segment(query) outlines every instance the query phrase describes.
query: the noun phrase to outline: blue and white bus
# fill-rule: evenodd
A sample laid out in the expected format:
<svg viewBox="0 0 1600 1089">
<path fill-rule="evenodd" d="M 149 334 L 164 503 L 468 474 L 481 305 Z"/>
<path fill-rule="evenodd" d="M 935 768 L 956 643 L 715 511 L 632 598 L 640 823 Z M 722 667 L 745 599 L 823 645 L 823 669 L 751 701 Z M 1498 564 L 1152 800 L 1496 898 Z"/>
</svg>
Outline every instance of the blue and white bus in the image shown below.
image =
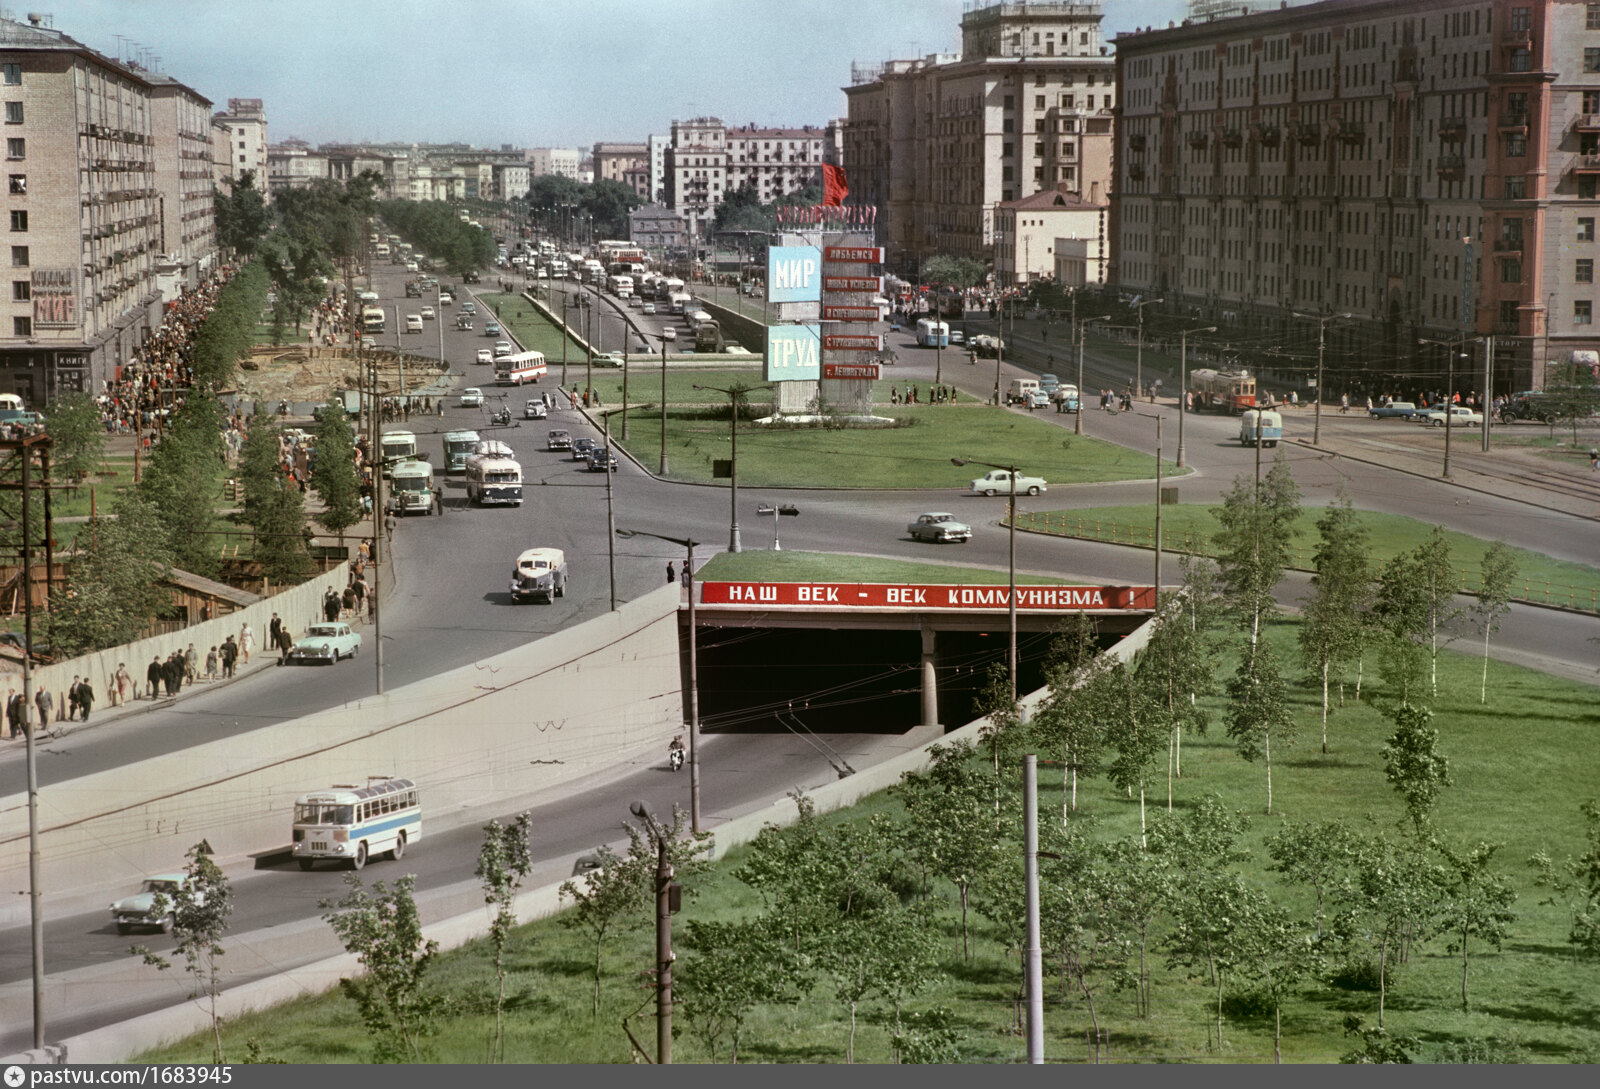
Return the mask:
<svg viewBox="0 0 1600 1089">
<path fill-rule="evenodd" d="M 302 870 L 310 870 L 317 859 L 347 860 L 359 871 L 372 856 L 386 852 L 398 861 L 409 845 L 421 837 L 421 811 L 418 788 L 411 779 L 370 776 L 367 786 L 341 785 L 299 796 L 294 807 L 292 854 Z"/>
<path fill-rule="evenodd" d="M 480 439 L 479 433 L 472 430 L 457 430 L 446 433 L 444 438 L 445 456 L 445 471 L 451 473 L 464 472 L 466 459 L 471 455 Z"/>
<path fill-rule="evenodd" d="M 949 347 L 949 324 L 936 318 L 924 318 L 918 320 L 916 324 L 916 342 L 920 347 L 941 348 Z"/>
</svg>

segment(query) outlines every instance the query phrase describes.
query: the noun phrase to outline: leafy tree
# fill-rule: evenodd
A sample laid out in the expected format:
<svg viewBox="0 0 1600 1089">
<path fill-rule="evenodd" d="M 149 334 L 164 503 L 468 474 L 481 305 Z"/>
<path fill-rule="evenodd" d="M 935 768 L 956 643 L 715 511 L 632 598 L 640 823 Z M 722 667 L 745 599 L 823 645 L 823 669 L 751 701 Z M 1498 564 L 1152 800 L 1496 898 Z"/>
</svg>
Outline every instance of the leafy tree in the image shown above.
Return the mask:
<svg viewBox="0 0 1600 1089">
<path fill-rule="evenodd" d="M 308 549 L 310 536 L 301 492 L 286 478 L 280 478 L 279 485 L 264 498 L 259 519 L 252 527 L 255 532 L 254 554 L 266 578 L 277 584 L 294 583 L 309 577 L 314 568 Z"/>
<path fill-rule="evenodd" d="M 1421 594 L 1423 578 L 1414 553 L 1404 552 L 1391 558 L 1382 568 L 1379 578 L 1379 588 L 1371 615 L 1382 642 L 1381 673 L 1385 681 L 1397 694 L 1402 704 L 1408 704 L 1417 694 L 1423 671 L 1423 651 L 1419 640 L 1427 626 L 1427 614 Z"/>
<path fill-rule="evenodd" d="M 1462 612 L 1453 605 L 1454 596 L 1459 588 L 1459 576 L 1451 561 L 1449 543 L 1442 528 L 1436 525 L 1427 541 L 1414 550 L 1416 559 L 1416 572 L 1430 654 L 1430 692 L 1437 696 L 1437 663 L 1442 637 L 1446 645 L 1454 639 L 1445 630 Z"/>
<path fill-rule="evenodd" d="M 1379 753 L 1384 762 L 1386 778 L 1402 797 L 1416 834 L 1420 837 L 1428 825 L 1429 817 L 1440 791 L 1451 784 L 1447 758 L 1437 751 L 1438 731 L 1431 726 L 1432 711 L 1403 704 L 1392 713 L 1397 729 Z"/>
<path fill-rule="evenodd" d="M 935 961 L 931 905 L 924 901 L 903 906 L 885 896 L 866 909 L 845 914 L 826 932 L 817 952 L 817 961 L 832 981 L 837 998 L 849 1008 L 850 1027 L 845 1062 L 853 1063 L 859 1004 L 875 995 L 892 1003 L 896 1035 L 901 1031 L 900 1014 L 904 1001 L 932 980 Z"/>
<path fill-rule="evenodd" d="M 561 916 L 562 924 L 574 930 L 586 931 L 595 944 L 594 981 L 592 1014 L 598 1017 L 602 971 L 602 955 L 605 938 L 611 932 L 634 924 L 646 901 L 648 875 L 634 859 L 620 856 L 603 844 L 594 853 L 600 867 L 583 874 L 581 880 L 568 880 L 560 886 L 559 897 L 573 900 L 576 909 Z"/>
<path fill-rule="evenodd" d="M 171 572 L 172 556 L 156 511 L 137 489 L 124 491 L 114 503 L 114 518 L 96 520 L 77 538 L 78 550 L 65 562 L 65 586 L 51 588 L 48 627 L 50 638 L 58 651 L 70 656 L 133 642 L 169 604 L 162 584 Z"/>
<path fill-rule="evenodd" d="M 1003 662 L 995 661 L 989 664 L 985 682 L 975 702 L 974 711 L 987 720 L 980 729 L 980 741 L 989 747 L 994 779 L 994 810 L 997 820 L 1000 813 L 1003 782 L 1002 768 L 1019 761 L 1007 760 L 1027 740 L 1026 733 L 1022 728 L 1022 708 L 1012 694 L 1009 670 Z"/>
<path fill-rule="evenodd" d="M 1471 609 L 1483 638 L 1484 651 L 1480 698 L 1480 703 L 1486 703 L 1490 635 L 1499 628 L 1500 620 L 1509 610 L 1512 587 L 1517 571 L 1514 553 L 1503 541 L 1495 541 L 1484 554 L 1480 567 L 1480 589 Z"/>
<path fill-rule="evenodd" d="M 1061 751 L 1064 768 L 1061 818 L 1064 822 L 1076 809 L 1078 779 L 1099 773 L 1105 740 L 1105 723 L 1096 715 L 1096 677 L 1110 667 L 1110 660 L 1101 656 L 1092 620 L 1080 612 L 1073 629 L 1054 638 L 1044 673 L 1049 693 L 1029 722 L 1030 733 L 1046 751 Z"/>
<path fill-rule="evenodd" d="M 191 391 L 166 429 L 145 465 L 139 491 L 159 517 L 175 567 L 210 577 L 218 571 L 220 551 L 209 536 L 215 520 L 224 465 L 222 435 L 223 410 L 215 398 L 202 391 Z"/>
<path fill-rule="evenodd" d="M 482 881 L 486 902 L 494 912 L 488 935 L 494 954 L 494 968 L 497 988 L 495 995 L 495 1032 L 491 1048 L 492 1059 L 503 1062 L 504 1054 L 505 957 L 512 932 L 517 924 L 514 902 L 521 883 L 533 869 L 529 841 L 531 816 L 522 812 L 508 826 L 493 820 L 484 828 L 485 838 L 481 847 L 475 874 Z"/>
<path fill-rule="evenodd" d="M 1106 845 L 1102 854 L 1110 880 L 1106 888 L 1104 902 L 1106 910 L 1118 919 L 1121 932 L 1138 945 L 1138 967 L 1134 982 L 1138 1009 L 1142 1017 L 1149 1018 L 1151 1010 L 1152 981 L 1147 959 L 1156 921 L 1169 911 L 1177 888 L 1171 857 L 1151 851 L 1131 841 L 1120 841 Z"/>
<path fill-rule="evenodd" d="M 311 482 L 325 505 L 318 519 L 325 528 L 339 535 L 341 546 L 345 530 L 362 520 L 365 514 L 360 495 L 361 483 L 355 466 L 355 448 L 351 428 L 342 406 L 333 400 L 322 411 L 316 427 L 316 459 L 311 471 Z"/>
<path fill-rule="evenodd" d="M 1047 889 L 1041 884 L 1041 938 L 1045 947 L 1053 952 L 1064 983 L 1070 979 L 1083 999 L 1091 1020 L 1096 1062 L 1100 1057 L 1100 1028 L 1095 996 L 1100 987 L 1124 980 L 1132 945 L 1127 927 L 1133 920 L 1119 908 L 1117 876 L 1098 863 L 1098 851 L 1089 852 L 1095 862 L 1082 868 L 1073 881 L 1051 881 Z"/>
<path fill-rule="evenodd" d="M 1349 954 L 1361 940 L 1376 944 L 1379 991 L 1378 1027 L 1382 1028 L 1388 987 L 1393 973 L 1394 960 L 1402 956 L 1408 943 L 1424 941 L 1430 936 L 1430 925 L 1436 914 L 1439 871 L 1420 852 L 1415 842 L 1398 844 L 1381 834 L 1361 842 L 1356 853 L 1353 882 L 1338 892 L 1339 906 L 1330 930 L 1335 946 Z"/>
<path fill-rule="evenodd" d="M 1286 689 L 1270 643 L 1263 641 L 1250 653 L 1248 647 L 1235 675 L 1228 683 L 1229 705 L 1225 715 L 1228 735 L 1235 741 L 1238 753 L 1248 762 L 1263 759 L 1266 772 L 1266 814 L 1272 813 L 1272 744 L 1275 737 L 1283 748 L 1293 743 L 1297 733 L 1297 722 L 1286 706 Z"/>
<path fill-rule="evenodd" d="M 1186 553 L 1178 559 L 1183 576 L 1181 594 L 1181 622 L 1185 623 L 1194 646 L 1194 652 L 1209 665 L 1216 649 L 1214 633 L 1224 614 L 1224 603 L 1219 591 L 1219 574 L 1214 564 L 1206 557 Z M 1198 696 L 1210 694 L 1216 689 L 1214 673 L 1208 668 L 1196 674 L 1189 675 L 1188 701 L 1192 711 L 1196 706 Z M 1173 775 L 1182 778 L 1182 737 L 1180 724 L 1174 735 L 1173 758 Z M 1202 735 L 1209 728 L 1208 715 L 1194 710 L 1194 726 Z"/>
<path fill-rule="evenodd" d="M 172 934 L 176 940 L 175 950 L 185 960 L 185 970 L 195 978 L 197 990 L 193 997 L 204 995 L 207 1000 L 213 1039 L 213 1063 L 220 1065 L 224 1060 L 220 1015 L 217 1009 L 223 978 L 221 960 L 226 951 L 221 942 L 233 909 L 231 883 L 213 859 L 209 845 L 203 841 L 187 851 L 186 882 L 169 897 L 158 892 L 152 910 L 157 916 L 172 915 Z M 132 952 L 142 956 L 145 963 L 166 971 L 172 966 L 168 960 L 144 947 L 135 947 Z"/>
<path fill-rule="evenodd" d="M 233 275 L 219 292 L 211 312 L 195 334 L 190 366 L 194 386 L 214 393 L 232 384 L 238 362 L 248 356 L 255 340 L 256 326 L 265 304 L 269 283 L 267 271 L 259 261 L 253 261 Z"/>
<path fill-rule="evenodd" d="M 724 194 L 723 201 L 715 208 L 714 229 L 718 232 L 735 229 L 770 230 L 771 219 L 754 185 L 746 182 Z"/>
<path fill-rule="evenodd" d="M 1541 394 L 1544 405 L 1556 421 L 1564 421 L 1571 427 L 1571 442 L 1576 446 L 1578 441 L 1577 428 L 1579 421 L 1588 419 L 1600 411 L 1600 381 L 1590 364 L 1568 361 L 1548 365 L 1545 391 Z"/>
<path fill-rule="evenodd" d="M 779 919 L 797 954 L 802 948 L 803 938 L 822 903 L 822 893 L 811 881 L 810 862 L 823 848 L 824 832 L 815 812 L 814 802 L 802 792 L 796 790 L 789 795 L 798 808 L 798 820 L 787 828 L 766 824 L 745 849 L 745 863 L 734 872 L 734 876 L 757 891 L 768 908 Z"/>
<path fill-rule="evenodd" d="M 281 452 L 282 448 L 281 431 L 275 418 L 265 411 L 261 403 L 257 402 L 254 414 L 250 417 L 236 468 L 240 482 L 244 485 L 243 514 L 245 521 L 253 525 L 263 521 L 271 494 L 282 486 Z"/>
<path fill-rule="evenodd" d="M 809 986 L 807 975 L 809 960 L 788 944 L 781 921 L 770 914 L 748 920 L 728 923 L 689 919 L 683 944 L 697 954 L 683 962 L 675 977 L 674 1000 L 679 1001 L 690 1025 L 716 1062 L 718 1041 L 726 1034 L 731 1044 L 730 1062 L 737 1064 L 746 1019 L 756 1006 L 796 1001 Z"/>
<path fill-rule="evenodd" d="M 1501 845 L 1481 842 L 1465 852 L 1456 851 L 1443 844 L 1437 844 L 1446 861 L 1442 903 L 1436 924 L 1451 937 L 1449 952 L 1460 951 L 1462 964 L 1461 999 L 1463 1012 L 1470 1009 L 1468 989 L 1470 939 L 1476 938 L 1499 950 L 1516 918 L 1511 906 L 1517 897 L 1514 888 L 1491 870 L 1492 858 Z"/>
<path fill-rule="evenodd" d="M 1181 601 L 1169 603 L 1166 610 L 1154 618 L 1149 640 L 1136 661 L 1137 682 L 1151 693 L 1159 709 L 1159 715 L 1169 725 L 1167 775 L 1167 810 L 1172 809 L 1173 779 L 1177 771 L 1184 726 L 1188 726 L 1193 733 L 1205 734 L 1209 726 L 1209 715 L 1195 703 L 1195 695 L 1212 691 L 1215 683 L 1208 638 L 1191 628 Z"/>
<path fill-rule="evenodd" d="M 993 864 L 996 846 L 990 803 L 990 785 L 974 765 L 971 746 L 963 742 L 931 747 L 932 764 L 926 772 L 907 772 L 897 790 L 906 806 L 906 842 L 912 855 L 924 868 L 956 885 L 961 906 L 963 959 L 970 962 L 968 917 L 972 887 Z"/>
<path fill-rule="evenodd" d="M 1551 895 L 1539 903 L 1545 906 L 1557 906 L 1564 901 L 1572 919 L 1568 939 L 1576 954 L 1592 958 L 1600 956 L 1600 802 L 1590 798 L 1578 807 L 1584 820 L 1585 852 L 1580 856 L 1568 856 L 1558 863 L 1542 850 L 1528 859 L 1536 871 L 1535 884 L 1551 890 Z"/>
<path fill-rule="evenodd" d="M 1297 531 L 1296 522 L 1300 508 L 1300 491 L 1295 483 L 1284 451 L 1280 449 L 1266 478 L 1258 484 L 1241 476 L 1236 478 L 1233 489 L 1223 497 L 1223 506 L 1212 509 L 1221 526 L 1213 538 L 1220 578 L 1229 606 L 1250 636 L 1250 653 L 1254 655 L 1263 623 L 1277 613 L 1273 592 L 1289 562 L 1289 548 Z"/>
<path fill-rule="evenodd" d="M 1412 1064 L 1411 1055 L 1420 1048 L 1420 1040 L 1412 1034 L 1390 1034 L 1381 1025 L 1374 1027 L 1366 1026 L 1362 1018 L 1350 1013 L 1344 1020 L 1345 1036 L 1356 1036 L 1360 1041 L 1360 1046 L 1342 1055 L 1338 1061 L 1342 1064 Z"/>
<path fill-rule="evenodd" d="M 1115 662 L 1098 675 L 1092 685 L 1085 687 L 1106 724 L 1106 742 L 1114 754 L 1107 768 L 1108 776 L 1114 785 L 1130 794 L 1137 789 L 1140 809 L 1140 828 L 1142 841 L 1146 832 L 1145 783 L 1151 765 L 1169 741 L 1172 728 L 1162 705 L 1154 695 L 1151 686 L 1132 668 L 1121 662 Z"/>
<path fill-rule="evenodd" d="M 101 410 L 89 396 L 80 392 L 71 392 L 55 398 L 50 404 L 49 431 L 52 442 L 52 468 L 78 483 L 99 467 L 104 451 L 107 436 Z"/>
<path fill-rule="evenodd" d="M 1312 823 L 1287 824 L 1267 840 L 1266 847 L 1272 861 L 1270 868 L 1284 874 L 1288 880 L 1312 888 L 1316 901 L 1316 937 L 1322 940 L 1325 904 L 1334 890 L 1343 888 L 1349 880 L 1360 840 L 1341 820 L 1333 819 Z"/>
<path fill-rule="evenodd" d="M 213 191 L 216 222 L 217 241 L 223 249 L 230 250 L 241 257 L 253 255 L 257 244 L 267 231 L 270 221 L 270 216 L 263 193 L 255 186 L 256 176 L 254 170 L 246 170 L 236 179 L 223 179 L 229 190 L 226 194 L 214 187 Z"/>
<path fill-rule="evenodd" d="M 348 952 L 354 954 L 366 971 L 362 978 L 340 978 L 340 989 L 356 1004 L 373 1044 L 375 1062 L 419 1062 L 423 1057 L 420 1041 L 440 1007 L 439 999 L 423 992 L 423 979 L 438 950 L 438 942 L 425 939 L 413 894 L 415 875 L 405 875 L 395 881 L 391 890 L 383 881 L 375 882 L 370 894 L 357 874 L 346 874 L 348 893 L 337 901 L 323 900 L 324 916 Z"/>
<path fill-rule="evenodd" d="M 1215 993 L 1216 1048 L 1223 1047 L 1223 1003 L 1226 985 L 1236 969 L 1240 969 L 1248 951 L 1248 918 L 1260 909 L 1261 895 L 1247 888 L 1237 875 L 1221 871 L 1197 873 L 1186 880 L 1174 902 L 1173 925 L 1164 940 L 1171 966 L 1186 968 L 1191 978 L 1207 977 Z"/>
<path fill-rule="evenodd" d="M 985 281 L 989 271 L 984 262 L 965 256 L 940 253 L 923 259 L 920 268 L 921 279 L 924 283 L 932 285 L 946 285 L 965 290 Z"/>
<path fill-rule="evenodd" d="M 1301 926 L 1294 922 L 1287 911 L 1272 904 L 1261 893 L 1249 892 L 1244 898 L 1246 913 L 1240 923 L 1238 938 L 1238 958 L 1242 975 L 1256 986 L 1273 1006 L 1275 1062 L 1281 1064 L 1281 1012 L 1284 1001 L 1302 981 L 1319 973 L 1324 964 L 1317 943 Z"/>
<path fill-rule="evenodd" d="M 1373 572 L 1367 528 L 1354 514 L 1349 494 L 1341 482 L 1335 503 L 1330 504 L 1318 521 L 1319 543 L 1314 554 L 1313 595 L 1306 605 L 1299 634 L 1300 652 L 1309 671 L 1319 678 L 1321 686 L 1321 752 L 1328 753 L 1327 727 L 1330 709 L 1329 685 L 1330 675 L 1342 670 L 1352 659 L 1360 657 L 1365 631 L 1364 617 L 1371 599 Z"/>
</svg>

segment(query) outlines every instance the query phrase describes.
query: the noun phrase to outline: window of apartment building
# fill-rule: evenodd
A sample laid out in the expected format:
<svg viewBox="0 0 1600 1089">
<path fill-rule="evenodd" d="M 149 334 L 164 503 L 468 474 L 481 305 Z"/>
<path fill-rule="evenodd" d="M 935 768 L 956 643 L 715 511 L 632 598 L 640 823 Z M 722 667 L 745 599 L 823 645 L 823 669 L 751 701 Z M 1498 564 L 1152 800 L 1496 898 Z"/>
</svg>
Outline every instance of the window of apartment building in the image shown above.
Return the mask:
<svg viewBox="0 0 1600 1089">
<path fill-rule="evenodd" d="M 1505 154 L 1509 157 L 1525 157 L 1527 152 L 1527 137 L 1520 134 L 1508 134 L 1505 139 Z"/>
<path fill-rule="evenodd" d="M 1002 181 L 1009 182 L 1013 180 L 1013 168 L 1010 164 L 1003 167 Z"/>
<path fill-rule="evenodd" d="M 30 263 L 29 256 L 29 248 L 26 246 L 11 246 L 11 262 L 13 267 L 28 267 Z"/>
<path fill-rule="evenodd" d="M 29 301 L 31 298 L 31 283 L 27 280 L 17 280 L 13 282 L 13 301 Z"/>
<path fill-rule="evenodd" d="M 1574 300 L 1573 325 L 1587 325 L 1592 323 L 1592 300 Z"/>
<path fill-rule="evenodd" d="M 7 63 L 0 66 L 0 74 L 3 74 L 3 85 L 20 86 L 22 82 L 22 69 L 19 63 Z"/>
<path fill-rule="evenodd" d="M 10 229 L 14 232 L 26 232 L 28 229 L 28 214 L 26 210 L 12 210 L 10 213 Z"/>
<path fill-rule="evenodd" d="M 26 141 L 22 138 L 7 138 L 7 158 L 11 160 L 21 160 L 26 158 Z"/>
<path fill-rule="evenodd" d="M 1035 95 L 1035 108 L 1041 110 L 1046 109 L 1046 99 L 1044 95 Z"/>
<path fill-rule="evenodd" d="M 1522 278 L 1520 260 L 1512 258 L 1505 258 L 1500 261 L 1500 282 L 1506 284 L 1520 283 Z"/>
<path fill-rule="evenodd" d="M 1525 73 L 1531 71 L 1531 59 L 1530 50 L 1523 48 L 1513 50 L 1510 56 L 1509 71 L 1516 73 Z M 1585 50 L 1585 71 L 1592 71 L 1596 70 L 1588 67 L 1590 50 Z"/>
<path fill-rule="evenodd" d="M 1517 312 L 1519 303 L 1515 300 L 1506 300 L 1499 303 L 1499 320 L 1502 325 L 1515 325 L 1518 320 Z"/>
<path fill-rule="evenodd" d="M 1591 242 L 1595 240 L 1595 219 L 1591 217 L 1580 217 L 1577 221 L 1577 240 Z"/>
<path fill-rule="evenodd" d="M 24 120 L 24 106 L 22 102 L 7 101 L 5 105 L 6 111 L 5 119 L 7 124 L 21 124 Z"/>
<path fill-rule="evenodd" d="M 1600 30 L 1600 3 L 1586 3 L 1586 30 Z"/>
<path fill-rule="evenodd" d="M 1588 73 L 1595 73 L 1600 72 L 1600 48 L 1586 47 L 1583 52 L 1583 72 Z M 1527 71 L 1528 69 L 1517 69 L 1513 68 L 1513 71 Z"/>
<path fill-rule="evenodd" d="M 1014 95 L 1005 95 L 1003 98 L 1003 109 L 1008 110 L 1014 109 Z"/>
<path fill-rule="evenodd" d="M 27 316 L 13 316 L 13 332 L 14 336 L 23 337 L 28 337 L 32 335 L 31 317 Z"/>
<path fill-rule="evenodd" d="M 27 176 L 24 174 L 11 174 L 9 177 L 9 193 L 16 195 L 26 195 L 27 191 Z"/>
<path fill-rule="evenodd" d="M 1510 30 L 1531 30 L 1531 7 L 1514 7 L 1511 11 Z"/>
<path fill-rule="evenodd" d="M 1014 119 L 1010 117 L 1003 118 L 1002 131 L 1005 133 L 1010 133 L 1014 131 Z"/>
<path fill-rule="evenodd" d="M 1064 108 L 1075 108 L 1075 96 L 1072 94 L 1064 94 L 1062 97 L 1062 103 Z"/>
<path fill-rule="evenodd" d="M 1521 176 L 1504 178 L 1504 199 L 1511 200 L 1518 200 L 1525 199 L 1525 178 Z"/>
<path fill-rule="evenodd" d="M 1595 176 L 1590 174 L 1586 174 L 1578 176 L 1578 198 L 1582 200 L 1592 200 L 1597 198 L 1597 180 Z"/>
<path fill-rule="evenodd" d="M 1594 264 L 1593 259 L 1584 258 L 1575 260 L 1574 282 L 1588 284 L 1594 283 Z"/>
</svg>

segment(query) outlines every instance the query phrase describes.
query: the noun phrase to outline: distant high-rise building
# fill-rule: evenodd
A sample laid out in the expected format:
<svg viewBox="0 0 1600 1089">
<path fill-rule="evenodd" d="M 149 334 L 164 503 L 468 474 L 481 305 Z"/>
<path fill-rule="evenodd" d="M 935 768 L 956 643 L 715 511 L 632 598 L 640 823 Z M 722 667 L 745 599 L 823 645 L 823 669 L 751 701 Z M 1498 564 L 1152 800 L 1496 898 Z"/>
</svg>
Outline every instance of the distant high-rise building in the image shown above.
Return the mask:
<svg viewBox="0 0 1600 1089">
<path fill-rule="evenodd" d="M 809 125 L 796 128 L 759 128 L 749 125 L 729 129 L 718 117 L 703 117 L 685 121 L 674 121 L 665 164 L 667 203 L 685 220 L 692 234 L 703 236 L 727 192 L 749 185 L 762 203 L 770 203 L 784 195 L 821 183 L 821 168 L 831 129 Z"/>
<path fill-rule="evenodd" d="M 535 177 L 555 175 L 578 179 L 582 154 L 578 148 L 529 148 L 526 153 L 531 175 Z"/>
<path fill-rule="evenodd" d="M 671 137 L 667 134 L 652 134 L 648 139 L 650 165 L 648 202 L 660 203 L 665 201 L 665 172 L 666 152 L 671 143 Z"/>
<path fill-rule="evenodd" d="M 214 140 L 213 165 L 219 185 L 224 179 L 238 180 L 245 171 L 254 171 L 257 189 L 264 193 L 268 190 L 268 153 L 267 122 L 263 100 L 255 98 L 229 98 L 228 110 L 217 112 L 212 119 Z"/>
</svg>

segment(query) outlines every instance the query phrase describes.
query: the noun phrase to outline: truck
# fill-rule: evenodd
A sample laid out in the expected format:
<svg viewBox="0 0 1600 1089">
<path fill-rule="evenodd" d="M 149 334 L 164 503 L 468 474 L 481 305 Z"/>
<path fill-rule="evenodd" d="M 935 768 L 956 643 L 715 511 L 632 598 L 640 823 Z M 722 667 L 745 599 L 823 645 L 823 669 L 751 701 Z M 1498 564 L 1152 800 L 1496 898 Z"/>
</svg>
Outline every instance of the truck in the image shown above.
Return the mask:
<svg viewBox="0 0 1600 1089">
<path fill-rule="evenodd" d="M 721 353 L 725 347 L 724 339 L 717 321 L 708 316 L 694 326 L 695 345 L 694 350 L 698 353 Z"/>
<path fill-rule="evenodd" d="M 385 330 L 386 316 L 385 310 L 379 306 L 366 306 L 361 309 L 361 323 L 363 334 L 372 335 L 382 334 Z"/>
</svg>

